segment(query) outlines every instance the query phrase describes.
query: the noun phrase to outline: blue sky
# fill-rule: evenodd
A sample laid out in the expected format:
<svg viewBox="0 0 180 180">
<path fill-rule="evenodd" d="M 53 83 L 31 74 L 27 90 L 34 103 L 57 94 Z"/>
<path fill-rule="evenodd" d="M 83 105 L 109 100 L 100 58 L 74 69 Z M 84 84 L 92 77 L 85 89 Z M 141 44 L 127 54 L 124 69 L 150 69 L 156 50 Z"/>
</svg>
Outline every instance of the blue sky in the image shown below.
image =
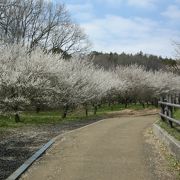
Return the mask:
<svg viewBox="0 0 180 180">
<path fill-rule="evenodd" d="M 78 23 L 79 23 L 89 37 L 89 38 L 93 45 L 92 49 L 94 50 L 106 52 L 118 52 L 135 53 L 141 51 L 145 53 L 150 54 L 160 55 L 164 57 L 174 57 L 175 55 L 173 41 L 180 41 L 180 0 L 90 0 L 63 0 L 71 14 L 73 19 Z"/>
</svg>

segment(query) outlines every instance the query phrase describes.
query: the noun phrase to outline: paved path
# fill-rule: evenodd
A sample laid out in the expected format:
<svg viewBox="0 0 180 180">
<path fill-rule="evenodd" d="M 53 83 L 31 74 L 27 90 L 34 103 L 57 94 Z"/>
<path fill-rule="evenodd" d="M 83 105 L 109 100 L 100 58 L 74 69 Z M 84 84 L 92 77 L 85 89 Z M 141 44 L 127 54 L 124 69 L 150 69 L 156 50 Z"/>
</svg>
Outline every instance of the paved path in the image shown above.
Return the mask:
<svg viewBox="0 0 180 180">
<path fill-rule="evenodd" d="M 132 116 L 128 117 L 115 118 L 103 120 L 80 129 L 67 133 L 57 140 L 56 144 L 34 165 L 30 169 L 21 179 L 38 180 L 51 180 L 49 179 L 58 180 L 157 180 L 152 174 L 147 161 L 147 149 L 143 134 L 144 130 L 148 127 L 150 127 L 155 120 L 155 116 L 145 116 L 135 117 Z"/>
</svg>

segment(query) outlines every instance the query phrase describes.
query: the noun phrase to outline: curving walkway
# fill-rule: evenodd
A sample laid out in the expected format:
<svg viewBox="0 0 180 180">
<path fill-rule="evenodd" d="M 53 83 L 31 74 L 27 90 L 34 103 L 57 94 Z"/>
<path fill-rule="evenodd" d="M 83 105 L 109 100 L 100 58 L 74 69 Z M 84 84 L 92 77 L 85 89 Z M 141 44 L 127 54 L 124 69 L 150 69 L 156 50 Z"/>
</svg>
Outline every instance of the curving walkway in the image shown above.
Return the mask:
<svg viewBox="0 0 180 180">
<path fill-rule="evenodd" d="M 147 127 L 150 127 L 157 117 L 150 114 L 150 116 L 141 116 L 137 117 L 131 116 L 118 118 L 106 119 L 63 135 L 58 138 L 55 144 L 40 160 L 35 163 L 21 179 L 36 180 L 51 180 L 49 179 L 58 180 L 155 180 L 156 178 L 151 172 L 151 171 L 147 157 L 147 149 L 143 133 Z"/>
</svg>

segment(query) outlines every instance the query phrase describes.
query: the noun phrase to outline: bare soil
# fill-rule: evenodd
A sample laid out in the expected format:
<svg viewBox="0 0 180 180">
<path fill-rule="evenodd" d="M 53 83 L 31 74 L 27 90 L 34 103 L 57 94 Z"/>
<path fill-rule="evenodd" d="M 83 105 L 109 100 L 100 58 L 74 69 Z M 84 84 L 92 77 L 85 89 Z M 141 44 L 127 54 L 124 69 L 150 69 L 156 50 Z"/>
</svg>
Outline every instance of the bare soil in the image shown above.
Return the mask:
<svg viewBox="0 0 180 180">
<path fill-rule="evenodd" d="M 97 121 L 101 119 L 91 119 L 93 120 L 83 121 L 84 120 L 72 122 L 74 121 L 64 123 L 62 124 L 53 124 L 33 126 L 29 126 L 18 128 L 14 128 L 9 129 L 4 132 L 1 132 L 0 137 L 0 180 L 5 179 L 11 174 L 20 166 L 31 156 L 44 144 L 48 142 L 51 139 L 67 131 L 78 128 L 83 126 Z"/>
</svg>

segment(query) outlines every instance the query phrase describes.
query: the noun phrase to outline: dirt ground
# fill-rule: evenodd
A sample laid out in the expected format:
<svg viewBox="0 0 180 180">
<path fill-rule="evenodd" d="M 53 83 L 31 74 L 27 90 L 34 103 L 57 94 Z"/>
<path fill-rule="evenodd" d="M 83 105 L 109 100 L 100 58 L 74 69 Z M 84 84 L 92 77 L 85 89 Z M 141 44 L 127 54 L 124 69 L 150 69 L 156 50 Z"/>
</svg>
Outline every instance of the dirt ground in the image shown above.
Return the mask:
<svg viewBox="0 0 180 180">
<path fill-rule="evenodd" d="M 53 147 L 48 150 L 45 155 L 36 162 L 21 178 L 24 180 L 38 180 L 40 179 L 47 180 L 45 179 L 62 180 L 116 180 L 175 180 L 177 175 L 167 170 L 165 161 L 157 151 L 155 147 L 154 139 L 150 135 L 146 133 L 147 128 L 149 128 L 157 118 L 157 116 L 153 115 L 144 116 L 144 114 L 140 116 L 129 115 L 131 116 L 106 119 L 85 127 L 60 136 L 59 137 Z M 160 165 L 156 162 L 161 162 Z"/>
<path fill-rule="evenodd" d="M 67 131 L 78 128 L 91 123 L 94 122 L 98 121 L 100 119 L 91 119 L 93 120 L 74 122 L 69 122 L 61 124 L 49 125 L 30 126 L 18 128 L 16 128 L 8 130 L 0 135 L 0 180 L 6 178 L 12 173 L 30 157 L 34 153 L 44 144 L 48 142 L 51 139 Z"/>
</svg>

